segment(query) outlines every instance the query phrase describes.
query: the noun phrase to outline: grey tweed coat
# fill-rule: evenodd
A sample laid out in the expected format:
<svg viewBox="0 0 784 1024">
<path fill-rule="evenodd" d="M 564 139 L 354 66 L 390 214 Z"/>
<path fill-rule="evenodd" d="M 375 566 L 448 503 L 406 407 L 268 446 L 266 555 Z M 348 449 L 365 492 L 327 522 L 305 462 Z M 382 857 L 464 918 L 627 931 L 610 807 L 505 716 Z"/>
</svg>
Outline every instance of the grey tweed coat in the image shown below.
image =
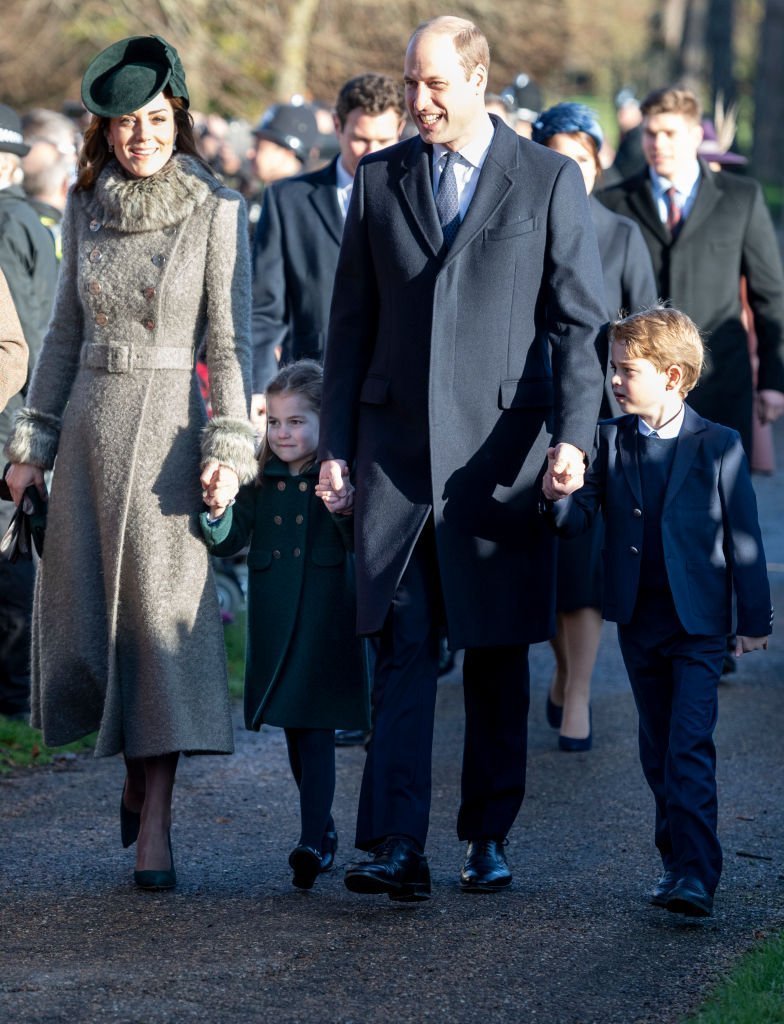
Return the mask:
<svg viewBox="0 0 784 1024">
<path fill-rule="evenodd" d="M 54 313 L 27 397 L 6 450 L 9 459 L 50 468 L 57 457 L 50 498 L 45 551 L 38 573 L 33 617 L 32 720 L 49 744 L 63 744 L 98 729 L 96 755 L 154 756 L 173 751 L 229 752 L 233 749 L 221 620 L 207 555 L 197 523 L 200 466 L 212 456 L 236 469 L 243 483 L 255 476 L 254 438 L 247 416 L 250 374 L 250 275 L 244 200 L 218 182 L 192 158 L 176 155 L 159 173 L 146 179 L 128 179 L 112 160 L 91 189 L 71 193 L 63 223 L 63 257 Z M 193 368 L 195 354 L 206 337 L 214 415 L 208 427 Z"/>
</svg>

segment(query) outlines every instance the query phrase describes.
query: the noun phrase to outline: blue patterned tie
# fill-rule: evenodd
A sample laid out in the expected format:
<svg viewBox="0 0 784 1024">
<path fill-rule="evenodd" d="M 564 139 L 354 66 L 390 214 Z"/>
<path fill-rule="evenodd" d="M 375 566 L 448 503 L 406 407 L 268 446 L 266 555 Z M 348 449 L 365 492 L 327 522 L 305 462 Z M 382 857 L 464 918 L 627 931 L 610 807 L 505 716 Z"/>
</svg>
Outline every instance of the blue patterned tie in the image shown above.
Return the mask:
<svg viewBox="0 0 784 1024">
<path fill-rule="evenodd" d="M 454 151 L 450 151 L 440 177 L 438 189 L 435 200 L 444 239 L 447 249 L 452 245 L 460 224 L 459 201 L 454 165 L 459 158 L 459 154 Z"/>
</svg>

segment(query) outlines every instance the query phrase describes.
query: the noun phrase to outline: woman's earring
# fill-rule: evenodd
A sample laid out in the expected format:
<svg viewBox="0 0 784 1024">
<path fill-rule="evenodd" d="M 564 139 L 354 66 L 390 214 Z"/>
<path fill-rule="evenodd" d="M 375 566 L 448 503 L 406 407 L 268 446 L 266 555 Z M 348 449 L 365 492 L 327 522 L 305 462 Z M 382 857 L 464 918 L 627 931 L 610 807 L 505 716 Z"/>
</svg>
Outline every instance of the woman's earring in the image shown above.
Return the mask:
<svg viewBox="0 0 784 1024">
<path fill-rule="evenodd" d="M 173 151 L 177 151 L 177 141 L 176 136 L 173 143 Z"/>
<path fill-rule="evenodd" d="M 109 143 L 108 144 L 108 150 L 110 154 L 114 152 L 114 148 L 113 144 Z"/>
</svg>

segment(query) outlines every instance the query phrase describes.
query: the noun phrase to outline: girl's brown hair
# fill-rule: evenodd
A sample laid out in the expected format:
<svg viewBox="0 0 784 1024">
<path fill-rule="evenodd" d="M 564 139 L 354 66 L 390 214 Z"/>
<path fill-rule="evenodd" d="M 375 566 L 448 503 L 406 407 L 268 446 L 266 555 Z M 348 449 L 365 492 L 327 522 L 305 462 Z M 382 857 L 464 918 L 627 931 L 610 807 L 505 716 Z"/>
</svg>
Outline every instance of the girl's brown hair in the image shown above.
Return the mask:
<svg viewBox="0 0 784 1024">
<path fill-rule="evenodd" d="M 110 118 L 93 114 L 90 123 L 85 131 L 83 144 L 79 155 L 77 179 L 74 190 L 88 190 L 92 188 L 100 174 L 112 156 L 106 136 L 110 123 Z M 177 151 L 195 158 L 211 173 L 210 169 L 200 156 L 195 140 L 193 128 L 193 119 L 180 98 L 172 96 L 169 89 L 165 87 L 164 94 L 169 101 L 173 109 L 175 125 L 177 130 L 176 141 Z"/>
<path fill-rule="evenodd" d="M 284 367 L 268 385 L 265 392 L 267 397 L 284 394 L 301 396 L 309 407 L 318 415 L 320 414 L 323 388 L 323 371 L 321 365 L 314 360 L 303 359 Z M 259 474 L 256 485 L 261 485 L 264 468 L 273 454 L 265 435 L 259 453 Z M 315 457 L 309 465 L 316 461 Z"/>
</svg>

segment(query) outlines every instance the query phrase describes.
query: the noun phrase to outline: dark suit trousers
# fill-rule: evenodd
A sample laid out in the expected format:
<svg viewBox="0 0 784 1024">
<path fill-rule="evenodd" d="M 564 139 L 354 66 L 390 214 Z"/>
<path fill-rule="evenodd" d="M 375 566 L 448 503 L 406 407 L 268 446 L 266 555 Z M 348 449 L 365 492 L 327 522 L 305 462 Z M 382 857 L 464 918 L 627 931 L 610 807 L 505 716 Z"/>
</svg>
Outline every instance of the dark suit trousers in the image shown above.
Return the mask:
<svg viewBox="0 0 784 1024">
<path fill-rule="evenodd" d="M 357 823 L 356 846 L 367 851 L 390 835 L 407 836 L 423 850 L 427 836 L 431 798 L 431 758 L 439 657 L 439 638 L 444 619 L 432 519 L 428 521 L 414 549 L 395 595 L 379 639 L 374 688 L 374 729 L 362 782 Z M 527 646 L 513 647 L 466 650 L 464 666 L 466 725 L 462 781 L 462 803 L 458 819 L 459 838 L 506 837 L 524 797 L 528 698 Z"/>
<path fill-rule="evenodd" d="M 631 623 L 618 627 L 620 645 L 639 715 L 639 748 L 643 772 L 656 800 L 655 841 L 666 870 L 699 878 L 711 894 L 715 891 L 721 873 L 722 853 L 717 834 L 716 754 L 713 738 L 718 712 L 718 686 L 726 644 L 725 636 L 692 636 L 684 632 L 668 593 L 653 599 L 639 599 Z"/>
</svg>

